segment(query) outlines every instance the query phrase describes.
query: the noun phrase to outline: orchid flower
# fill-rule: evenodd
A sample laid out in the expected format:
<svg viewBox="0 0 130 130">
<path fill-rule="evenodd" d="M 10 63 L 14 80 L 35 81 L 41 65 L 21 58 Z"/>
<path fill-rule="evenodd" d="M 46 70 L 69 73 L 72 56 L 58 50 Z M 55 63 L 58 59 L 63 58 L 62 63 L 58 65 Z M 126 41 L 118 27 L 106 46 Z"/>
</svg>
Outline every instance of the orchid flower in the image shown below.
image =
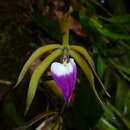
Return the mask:
<svg viewBox="0 0 130 130">
<path fill-rule="evenodd" d="M 58 62 L 56 62 L 52 63 L 51 68 L 51 73 L 53 78 L 57 85 L 60 89 L 64 96 L 64 98 L 67 104 L 69 104 L 71 96 L 74 90 L 76 82 L 77 76 L 77 69 L 76 65 L 74 61 L 74 59 L 70 58 L 68 62 L 68 64 L 65 60 L 63 63 L 64 64 L 62 64 Z"/>
<path fill-rule="evenodd" d="M 63 35 L 62 40 L 62 45 L 58 44 L 54 44 L 48 45 L 41 47 L 34 52 L 27 61 L 23 67 L 23 68 L 19 76 L 16 84 L 15 87 L 17 87 L 20 83 L 28 70 L 35 61 L 46 52 L 51 51 L 51 53 L 35 68 L 32 74 L 28 90 L 27 97 L 26 105 L 25 114 L 27 113 L 33 100 L 37 90 L 39 81 L 41 77 L 45 72 L 50 65 L 51 65 L 51 73 L 53 78 L 57 85 L 60 89 L 64 97 L 65 100 L 69 105 L 71 97 L 75 88 L 77 76 L 77 70 L 76 63 L 77 63 L 83 72 L 85 76 L 89 82 L 95 95 L 101 104 L 103 104 L 103 103 L 98 94 L 96 90 L 94 80 L 94 76 L 96 77 L 108 96 L 110 95 L 106 92 L 106 91 L 103 84 L 102 83 L 95 70 L 94 62 L 86 49 L 80 46 L 74 45 L 69 45 L 69 24 L 71 20 L 71 19 L 70 15 L 72 11 L 70 7 L 70 10 L 66 13 L 64 15 L 60 20 L 59 22 L 61 26 L 61 31 Z M 54 62 L 56 58 L 63 55 L 73 57 L 67 60 L 63 61 L 63 64 L 58 62 Z"/>
</svg>

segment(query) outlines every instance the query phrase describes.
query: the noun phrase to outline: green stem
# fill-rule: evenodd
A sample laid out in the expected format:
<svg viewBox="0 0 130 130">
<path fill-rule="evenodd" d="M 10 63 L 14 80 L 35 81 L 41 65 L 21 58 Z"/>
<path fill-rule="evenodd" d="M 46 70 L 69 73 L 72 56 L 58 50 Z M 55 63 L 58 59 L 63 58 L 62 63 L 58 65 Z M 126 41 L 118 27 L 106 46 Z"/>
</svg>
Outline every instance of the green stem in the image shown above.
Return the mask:
<svg viewBox="0 0 130 130">
<path fill-rule="evenodd" d="M 62 43 L 64 47 L 64 48 L 68 48 L 69 44 L 69 31 L 71 18 L 70 15 L 72 12 L 72 7 L 70 7 L 67 13 L 64 14 L 63 19 L 62 17 L 60 21 L 61 31 L 63 35 L 62 39 Z"/>
<path fill-rule="evenodd" d="M 64 48 L 68 48 L 69 44 L 69 28 L 68 26 L 65 32 L 62 33 L 64 33 L 62 39 L 62 43 L 64 47 Z"/>
</svg>

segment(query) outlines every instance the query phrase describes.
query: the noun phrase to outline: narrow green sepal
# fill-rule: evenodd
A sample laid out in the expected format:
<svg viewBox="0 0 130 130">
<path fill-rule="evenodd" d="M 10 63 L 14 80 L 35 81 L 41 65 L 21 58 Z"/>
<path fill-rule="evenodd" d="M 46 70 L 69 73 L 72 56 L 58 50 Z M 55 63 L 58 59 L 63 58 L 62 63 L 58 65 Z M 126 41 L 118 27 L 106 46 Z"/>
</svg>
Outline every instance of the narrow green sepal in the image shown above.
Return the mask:
<svg viewBox="0 0 130 130">
<path fill-rule="evenodd" d="M 79 55 L 76 51 L 72 50 L 70 50 L 69 53 L 71 57 L 73 57 L 82 70 L 89 82 L 91 87 L 92 87 L 92 89 L 95 95 L 101 104 L 103 107 L 104 105 L 104 104 L 97 92 L 95 87 L 94 78 L 92 71 L 88 64 L 83 58 L 83 57 Z"/>
<path fill-rule="evenodd" d="M 16 84 L 15 87 L 18 85 L 19 85 L 19 84 L 22 80 L 28 70 L 34 61 L 38 58 L 45 53 L 50 50 L 56 49 L 61 47 L 61 45 L 57 44 L 53 44 L 45 46 L 39 48 L 34 52 L 33 53 L 24 65 L 22 69 L 22 71 L 21 71 Z"/>
<path fill-rule="evenodd" d="M 101 85 L 101 86 L 108 97 L 112 97 L 110 95 L 107 91 L 100 78 L 96 72 L 94 63 L 92 58 L 89 54 L 86 49 L 80 46 L 72 45 L 71 44 L 70 48 L 76 51 L 83 56 L 91 68 L 94 74 L 98 80 Z"/>
<path fill-rule="evenodd" d="M 40 78 L 45 71 L 46 71 L 48 67 L 51 63 L 52 62 L 59 56 L 62 54 L 62 50 L 60 49 L 58 49 L 53 52 L 40 63 L 35 69 L 32 75 L 29 86 L 27 95 L 26 106 L 25 113 L 26 115 L 28 111 L 33 100 L 38 86 L 38 81 L 39 83 Z"/>
</svg>

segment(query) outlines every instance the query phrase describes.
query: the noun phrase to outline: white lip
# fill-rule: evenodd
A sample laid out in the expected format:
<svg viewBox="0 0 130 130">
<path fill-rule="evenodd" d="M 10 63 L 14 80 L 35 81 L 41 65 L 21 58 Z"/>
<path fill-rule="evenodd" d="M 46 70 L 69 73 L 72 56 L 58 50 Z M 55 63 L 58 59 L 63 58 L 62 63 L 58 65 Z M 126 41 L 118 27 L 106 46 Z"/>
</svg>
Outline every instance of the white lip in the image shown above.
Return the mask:
<svg viewBox="0 0 130 130">
<path fill-rule="evenodd" d="M 68 63 L 64 63 L 62 64 L 58 62 L 56 62 L 52 63 L 51 68 L 51 72 L 57 75 L 58 76 L 66 75 L 72 73 L 73 72 L 73 68 L 74 64 L 75 64 L 73 59 L 71 57 Z"/>
</svg>

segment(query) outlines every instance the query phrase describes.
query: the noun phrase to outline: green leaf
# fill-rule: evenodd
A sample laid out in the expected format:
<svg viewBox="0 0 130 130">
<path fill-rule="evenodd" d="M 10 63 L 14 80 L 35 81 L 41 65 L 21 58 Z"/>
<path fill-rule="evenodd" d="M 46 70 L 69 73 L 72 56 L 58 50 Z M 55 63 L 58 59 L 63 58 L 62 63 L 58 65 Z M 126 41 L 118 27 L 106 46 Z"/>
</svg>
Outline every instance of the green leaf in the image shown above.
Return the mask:
<svg viewBox="0 0 130 130">
<path fill-rule="evenodd" d="M 108 30 L 107 28 L 103 27 L 103 26 L 99 21 L 94 18 L 91 18 L 90 20 L 90 24 L 91 22 L 94 27 L 95 25 L 95 27 L 101 35 L 111 38 L 115 40 L 130 40 L 130 35 L 117 33 L 114 33 Z"/>
<path fill-rule="evenodd" d="M 130 76 L 129 76 L 123 72 L 121 71 L 118 72 L 127 80 L 130 81 Z"/>
<path fill-rule="evenodd" d="M 71 56 L 75 59 L 77 63 L 80 67 L 84 73 L 90 84 L 90 86 L 91 86 L 94 93 L 97 98 L 101 104 L 102 105 L 104 106 L 104 104 L 98 94 L 95 87 L 94 81 L 94 77 L 92 72 L 91 69 L 87 63 L 78 53 L 73 50 L 70 50 L 69 55 L 70 53 L 70 57 Z"/>
<path fill-rule="evenodd" d="M 30 66 L 31 66 L 34 61 L 46 52 L 53 49 L 59 48 L 62 46 L 58 44 L 54 44 L 45 46 L 39 48 L 34 52 L 33 53 L 30 57 L 25 64 L 22 69 L 22 71 L 21 71 L 16 84 L 15 86 L 17 86 L 22 80 L 24 76 L 28 70 Z"/>
<path fill-rule="evenodd" d="M 111 104 L 109 102 L 108 104 L 111 109 L 120 119 L 129 130 L 130 128 L 130 123 L 119 110 Z"/>
<path fill-rule="evenodd" d="M 111 38 L 115 40 L 130 40 L 130 35 L 124 34 L 114 33 L 110 31 L 106 28 L 102 28 L 101 30 L 101 28 L 97 28 L 98 31 L 104 36 Z"/>
<path fill-rule="evenodd" d="M 103 75 L 105 70 L 105 65 L 103 60 L 101 56 L 99 55 L 98 54 L 97 61 L 97 71 L 98 73 L 101 78 L 102 79 L 103 79 Z"/>
<path fill-rule="evenodd" d="M 130 68 L 119 64 L 114 61 L 115 60 L 110 59 L 109 60 L 114 67 L 118 69 L 118 70 L 130 75 Z"/>
<path fill-rule="evenodd" d="M 89 31 L 90 27 L 88 21 L 89 23 L 89 17 L 87 16 L 85 11 L 80 11 L 79 14 L 80 23 L 81 23 L 83 27 L 83 31 L 86 31 L 84 32 L 89 33 Z"/>
<path fill-rule="evenodd" d="M 114 60 L 110 59 L 109 60 L 110 62 L 118 71 L 126 80 L 130 81 L 130 76 L 129 78 L 130 72 L 130 68 L 124 66 L 116 63 Z"/>
<path fill-rule="evenodd" d="M 28 90 L 27 97 L 26 105 L 25 114 L 27 113 L 32 102 L 36 92 L 38 85 L 38 81 L 39 83 L 40 78 L 42 75 L 46 70 L 51 63 L 52 62 L 59 56 L 62 54 L 62 50 L 60 49 L 58 49 L 53 52 L 47 57 L 37 66 L 32 75 Z"/>
<path fill-rule="evenodd" d="M 96 125 L 97 130 L 118 130 L 118 129 L 105 119 L 102 117 L 98 122 Z"/>
<path fill-rule="evenodd" d="M 123 112 L 125 111 L 123 110 L 125 110 L 127 106 L 126 105 L 126 100 L 128 99 L 129 89 L 129 85 L 127 85 L 127 83 L 125 81 L 118 77 L 117 80 L 118 80 L 117 85 L 116 95 L 115 102 L 117 108 Z"/>
<path fill-rule="evenodd" d="M 117 24 L 115 23 L 121 23 L 119 24 L 124 23 L 129 23 L 130 21 L 130 15 L 128 14 L 124 15 L 118 16 L 113 16 L 109 18 L 103 17 L 99 17 L 102 18 L 104 20 L 108 21 L 109 22 Z"/>
</svg>

